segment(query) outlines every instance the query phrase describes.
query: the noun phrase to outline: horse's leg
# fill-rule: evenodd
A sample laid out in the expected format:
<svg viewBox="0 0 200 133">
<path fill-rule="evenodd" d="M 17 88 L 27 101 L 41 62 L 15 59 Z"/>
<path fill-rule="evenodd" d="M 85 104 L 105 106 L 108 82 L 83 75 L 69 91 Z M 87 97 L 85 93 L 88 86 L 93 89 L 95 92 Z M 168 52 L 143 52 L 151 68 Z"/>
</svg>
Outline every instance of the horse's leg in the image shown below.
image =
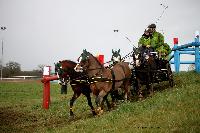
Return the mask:
<svg viewBox="0 0 200 133">
<path fill-rule="evenodd" d="M 98 109 L 97 107 L 97 111 L 99 114 L 103 113 L 102 107 L 103 105 L 103 99 L 105 95 L 106 97 L 107 93 L 103 90 L 101 90 L 99 94 L 96 98 L 96 102 Z"/>
<path fill-rule="evenodd" d="M 154 92 L 153 88 L 153 84 L 151 84 L 150 87 L 150 96 L 153 96 Z"/>
<path fill-rule="evenodd" d="M 90 93 L 86 93 L 88 94 L 83 94 L 87 97 L 88 105 L 89 105 L 94 116 L 97 115 L 94 108 L 92 104 Z"/>
<path fill-rule="evenodd" d="M 155 73 L 150 73 L 149 71 L 148 76 L 147 86 L 146 84 L 147 88 L 147 89 L 149 93 L 150 98 L 152 95 L 153 97 L 153 82 L 154 78 L 153 80 L 154 76 L 153 74 Z"/>
<path fill-rule="evenodd" d="M 142 86 L 138 78 L 137 80 L 137 84 L 138 92 L 138 96 L 139 100 L 142 100 L 143 97 L 142 92 Z"/>
<path fill-rule="evenodd" d="M 153 96 L 153 84 L 151 83 L 147 85 L 147 90 L 149 91 L 149 95 L 150 97 Z"/>
<path fill-rule="evenodd" d="M 111 93 L 112 104 L 113 108 L 116 104 L 116 99 L 118 98 L 116 98 L 118 95 L 118 90 L 111 90 L 110 95 Z"/>
<path fill-rule="evenodd" d="M 132 88 L 133 90 L 132 95 L 137 98 L 139 89 L 138 86 L 138 82 L 135 78 L 134 81 L 135 79 L 133 86 L 132 84 Z"/>
<path fill-rule="evenodd" d="M 124 96 L 126 101 L 129 100 L 130 100 L 130 81 L 128 80 L 127 79 L 124 83 L 125 95 L 126 96 Z"/>
<path fill-rule="evenodd" d="M 70 100 L 70 116 L 74 116 L 73 109 L 73 104 L 75 101 L 80 95 L 80 93 L 75 93 L 75 91 L 71 99 Z"/>
<path fill-rule="evenodd" d="M 107 96 L 109 95 L 107 94 L 106 94 L 103 99 L 103 104 L 105 100 L 107 105 L 108 110 L 112 109 L 111 108 L 110 101 L 109 103 Z"/>
<path fill-rule="evenodd" d="M 153 96 L 154 92 L 154 80 L 156 73 L 152 73 L 152 80 L 150 88 L 150 96 Z"/>
</svg>

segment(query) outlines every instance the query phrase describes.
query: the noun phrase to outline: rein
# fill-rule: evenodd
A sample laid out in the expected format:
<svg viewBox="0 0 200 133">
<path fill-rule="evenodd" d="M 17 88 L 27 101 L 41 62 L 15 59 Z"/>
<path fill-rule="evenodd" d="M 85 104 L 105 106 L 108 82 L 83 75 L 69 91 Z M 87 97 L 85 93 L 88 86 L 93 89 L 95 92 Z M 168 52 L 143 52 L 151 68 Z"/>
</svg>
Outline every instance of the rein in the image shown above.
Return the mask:
<svg viewBox="0 0 200 133">
<path fill-rule="evenodd" d="M 103 67 L 99 68 L 95 68 L 87 69 L 89 71 L 98 70 L 99 69 L 103 69 Z"/>
<path fill-rule="evenodd" d="M 89 78 L 89 82 L 90 84 L 100 82 L 120 82 L 125 80 L 130 79 L 130 77 L 128 78 L 124 78 L 119 80 L 111 79 L 100 76 L 97 76 Z"/>
<path fill-rule="evenodd" d="M 133 56 L 133 53 L 136 53 L 136 48 L 134 47 L 133 51 L 132 51 L 123 57 L 121 59 L 122 62 L 124 62 L 126 58 Z M 112 64 L 107 67 L 110 68 L 115 65 L 113 64 Z M 109 61 L 107 62 L 103 63 L 106 64 L 111 62 L 113 61 Z"/>
</svg>

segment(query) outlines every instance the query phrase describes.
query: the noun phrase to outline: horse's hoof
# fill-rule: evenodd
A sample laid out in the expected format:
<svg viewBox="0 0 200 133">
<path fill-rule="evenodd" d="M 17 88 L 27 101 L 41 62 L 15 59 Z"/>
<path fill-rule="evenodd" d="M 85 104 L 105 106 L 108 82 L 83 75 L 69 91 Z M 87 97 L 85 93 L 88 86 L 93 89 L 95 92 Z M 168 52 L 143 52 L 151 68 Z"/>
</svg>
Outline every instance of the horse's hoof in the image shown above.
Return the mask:
<svg viewBox="0 0 200 133">
<path fill-rule="evenodd" d="M 140 101 L 143 99 L 142 93 L 141 95 L 140 93 L 138 97 Z"/>
<path fill-rule="evenodd" d="M 98 107 L 96 110 L 96 112 L 99 112 L 101 109 L 101 107 Z"/>
<path fill-rule="evenodd" d="M 103 114 L 103 110 L 100 110 L 98 115 L 99 115 Z"/>
<path fill-rule="evenodd" d="M 98 107 L 95 112 L 97 112 L 95 113 L 99 115 L 103 113 L 102 111 L 104 111 L 100 108 L 102 107 Z"/>
<path fill-rule="evenodd" d="M 95 116 L 98 114 L 94 111 L 92 111 L 94 117 Z"/>
<path fill-rule="evenodd" d="M 117 105 L 114 101 L 111 105 L 112 108 L 115 108 Z"/>
<path fill-rule="evenodd" d="M 150 92 L 149 97 L 153 97 L 153 95 L 155 94 L 151 93 Z"/>
<path fill-rule="evenodd" d="M 139 95 L 138 98 L 139 101 L 142 101 L 144 97 L 141 95 Z"/>
<path fill-rule="evenodd" d="M 75 118 L 75 116 L 74 115 L 70 115 L 69 117 L 69 121 L 73 121 Z"/>
<path fill-rule="evenodd" d="M 154 94 L 154 92 L 152 91 L 149 92 L 149 97 L 152 97 Z"/>
</svg>

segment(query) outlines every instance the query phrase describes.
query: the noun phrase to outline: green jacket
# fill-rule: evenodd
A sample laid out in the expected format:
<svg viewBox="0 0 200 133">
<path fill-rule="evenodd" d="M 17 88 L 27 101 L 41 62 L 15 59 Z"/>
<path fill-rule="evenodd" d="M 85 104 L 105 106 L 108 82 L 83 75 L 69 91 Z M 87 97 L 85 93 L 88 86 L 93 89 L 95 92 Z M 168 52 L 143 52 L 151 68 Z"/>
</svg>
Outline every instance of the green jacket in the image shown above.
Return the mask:
<svg viewBox="0 0 200 133">
<path fill-rule="evenodd" d="M 149 45 L 155 49 L 160 48 L 158 47 L 162 46 L 163 43 L 164 45 L 164 36 L 160 33 L 155 31 L 152 35 L 153 36 L 146 38 L 148 37 L 143 36 L 139 39 L 138 46 L 140 47 L 141 46 L 145 46 Z"/>
<path fill-rule="evenodd" d="M 146 46 L 151 44 L 150 43 L 151 41 L 149 36 L 148 38 L 143 36 L 139 39 L 138 46 L 138 47 L 142 46 Z"/>
<path fill-rule="evenodd" d="M 149 45 L 157 51 L 161 56 L 161 58 L 164 58 L 171 53 L 171 50 L 168 44 L 166 43 L 164 43 L 164 36 L 160 33 L 155 31 L 151 37 L 148 37 L 144 35 L 140 38 L 138 43 L 138 47 L 142 46 L 146 46 Z"/>
</svg>

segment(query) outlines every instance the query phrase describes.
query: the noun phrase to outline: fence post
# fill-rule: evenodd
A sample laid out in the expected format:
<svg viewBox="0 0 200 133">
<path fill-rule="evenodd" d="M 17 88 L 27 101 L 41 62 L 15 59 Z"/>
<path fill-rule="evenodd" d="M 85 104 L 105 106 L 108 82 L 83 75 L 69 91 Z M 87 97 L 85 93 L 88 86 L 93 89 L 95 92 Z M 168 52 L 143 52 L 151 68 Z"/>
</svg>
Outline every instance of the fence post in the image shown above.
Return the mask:
<svg viewBox="0 0 200 133">
<path fill-rule="evenodd" d="M 43 70 L 43 81 L 44 85 L 43 90 L 43 107 L 44 109 L 48 109 L 49 108 L 50 100 L 50 81 L 45 81 L 44 79 L 50 76 L 50 66 L 45 66 Z"/>
<path fill-rule="evenodd" d="M 43 77 L 41 81 L 44 85 L 43 88 L 43 107 L 44 109 L 48 109 L 49 108 L 50 100 L 50 81 L 55 80 L 59 79 L 58 78 L 58 76 L 56 75 L 50 76 L 50 66 L 45 66 L 44 69 L 43 73 Z"/>
<path fill-rule="evenodd" d="M 174 60 L 175 72 L 178 73 L 180 68 L 180 55 L 179 50 L 175 50 L 174 53 Z M 178 38 L 177 38 L 172 39 L 174 40 L 174 49 L 178 47 Z"/>
<path fill-rule="evenodd" d="M 199 51 L 200 49 L 199 48 L 200 44 L 199 40 L 199 36 L 196 36 L 195 41 L 196 45 L 195 46 L 195 68 L 197 73 L 200 73 L 200 55 Z"/>
</svg>

